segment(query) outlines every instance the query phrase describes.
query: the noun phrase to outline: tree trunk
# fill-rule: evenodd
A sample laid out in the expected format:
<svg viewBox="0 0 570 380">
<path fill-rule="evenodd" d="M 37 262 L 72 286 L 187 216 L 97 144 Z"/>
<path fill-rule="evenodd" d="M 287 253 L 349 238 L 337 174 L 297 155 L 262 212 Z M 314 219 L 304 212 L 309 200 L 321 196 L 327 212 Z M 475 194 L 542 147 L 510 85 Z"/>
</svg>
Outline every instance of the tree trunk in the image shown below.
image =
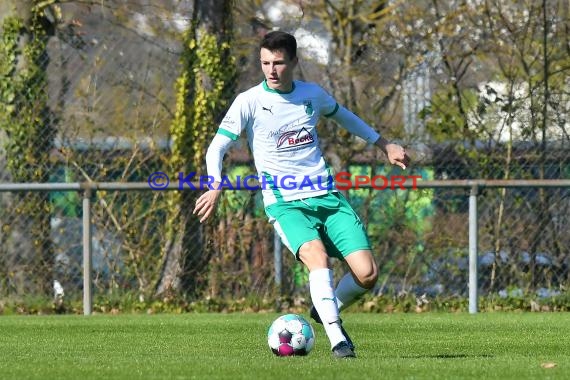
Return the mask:
<svg viewBox="0 0 570 380">
<path fill-rule="evenodd" d="M 47 42 L 54 34 L 55 30 L 52 24 L 44 17 L 42 9 L 34 11 L 35 1 L 20 1 L 15 3 L 16 15 L 3 18 L 4 33 L 8 33 L 17 39 L 17 47 L 13 46 L 15 60 L 3 62 L 12 68 L 2 87 L 6 89 L 7 98 L 2 98 L 2 116 L 0 120 L 0 126 L 5 132 L 6 165 L 12 182 L 47 182 L 51 171 L 49 157 L 53 144 L 55 133 L 55 118 L 47 103 L 48 94 L 47 73 L 49 62 Z M 6 266 L 11 271 L 5 286 L 17 296 L 36 294 L 47 295 L 51 293 L 53 278 L 54 257 L 50 226 L 51 210 L 48 192 L 23 192 L 12 195 L 7 208 L 3 211 L 4 235 L 2 239 L 7 250 L 5 254 Z"/>
<path fill-rule="evenodd" d="M 205 173 L 205 153 L 230 100 L 234 96 L 232 92 L 235 74 L 234 63 L 229 49 L 232 33 L 231 0 L 194 1 L 191 26 L 184 41 L 185 49 L 182 60 L 182 72 L 178 82 L 178 95 L 176 117 L 171 128 L 173 144 L 170 165 L 173 175 L 197 173 L 196 177 Z M 206 244 L 207 236 L 212 236 L 214 228 L 203 227 L 192 213 L 198 192 L 188 190 L 169 194 L 169 213 L 166 224 L 162 274 L 157 286 L 157 294 L 163 295 L 169 292 L 183 293 L 198 298 L 208 283 L 207 267 L 212 248 Z"/>
</svg>

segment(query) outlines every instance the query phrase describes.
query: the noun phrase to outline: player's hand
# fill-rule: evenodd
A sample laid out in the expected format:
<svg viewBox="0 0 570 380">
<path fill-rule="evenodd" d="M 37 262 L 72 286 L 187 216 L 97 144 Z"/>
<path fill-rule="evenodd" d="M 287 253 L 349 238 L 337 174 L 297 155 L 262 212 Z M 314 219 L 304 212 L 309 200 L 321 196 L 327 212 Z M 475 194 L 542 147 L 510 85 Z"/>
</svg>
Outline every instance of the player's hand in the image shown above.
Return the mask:
<svg viewBox="0 0 570 380">
<path fill-rule="evenodd" d="M 410 162 L 410 158 L 407 154 L 404 148 L 399 145 L 390 143 L 385 146 L 387 156 L 390 163 L 398 166 L 405 170 Z"/>
<path fill-rule="evenodd" d="M 409 164 L 411 160 L 403 147 L 395 143 L 391 143 L 381 136 L 375 143 L 387 156 L 390 163 L 398 166 L 405 170 Z"/>
<path fill-rule="evenodd" d="M 204 193 L 197 199 L 193 214 L 200 217 L 200 223 L 203 223 L 215 210 L 219 196 L 222 190 L 212 189 Z"/>
</svg>

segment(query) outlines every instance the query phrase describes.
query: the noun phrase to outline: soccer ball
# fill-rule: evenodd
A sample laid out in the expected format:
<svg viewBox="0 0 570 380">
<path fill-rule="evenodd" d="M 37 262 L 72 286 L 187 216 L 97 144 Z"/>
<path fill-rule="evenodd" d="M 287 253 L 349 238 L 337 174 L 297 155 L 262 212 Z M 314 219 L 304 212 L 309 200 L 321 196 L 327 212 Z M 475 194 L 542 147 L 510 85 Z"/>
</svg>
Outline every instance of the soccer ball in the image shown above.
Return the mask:
<svg viewBox="0 0 570 380">
<path fill-rule="evenodd" d="M 268 344 L 274 354 L 278 356 L 294 356 L 292 355 L 302 356 L 307 355 L 313 348 L 315 341 L 315 334 L 313 328 L 305 318 L 296 314 L 287 314 L 279 317 L 270 325 L 268 332 Z"/>
</svg>

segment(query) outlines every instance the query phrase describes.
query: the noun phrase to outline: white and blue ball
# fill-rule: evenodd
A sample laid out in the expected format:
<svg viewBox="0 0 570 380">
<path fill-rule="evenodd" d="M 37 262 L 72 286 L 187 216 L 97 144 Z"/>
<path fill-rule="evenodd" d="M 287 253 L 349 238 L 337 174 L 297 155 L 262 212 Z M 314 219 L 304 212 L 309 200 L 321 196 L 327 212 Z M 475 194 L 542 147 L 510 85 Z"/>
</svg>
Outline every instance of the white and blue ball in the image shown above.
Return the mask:
<svg viewBox="0 0 570 380">
<path fill-rule="evenodd" d="M 315 335 L 312 325 L 303 317 L 296 314 L 287 314 L 279 317 L 270 325 L 268 332 L 268 344 L 274 354 L 278 356 L 303 356 L 308 354 L 313 348 L 315 341 Z"/>
</svg>

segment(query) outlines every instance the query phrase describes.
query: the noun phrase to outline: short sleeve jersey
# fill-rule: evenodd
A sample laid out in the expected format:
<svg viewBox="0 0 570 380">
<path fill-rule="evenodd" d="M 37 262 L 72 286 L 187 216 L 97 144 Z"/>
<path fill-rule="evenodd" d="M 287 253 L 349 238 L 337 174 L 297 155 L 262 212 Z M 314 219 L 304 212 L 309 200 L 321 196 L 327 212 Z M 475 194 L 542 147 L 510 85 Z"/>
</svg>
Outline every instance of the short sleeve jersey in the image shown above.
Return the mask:
<svg viewBox="0 0 570 380">
<path fill-rule="evenodd" d="M 294 80 L 292 90 L 286 93 L 271 89 L 264 81 L 237 96 L 220 125 L 218 132 L 236 140 L 245 129 L 260 182 L 265 206 L 276 202 L 295 200 L 317 196 L 335 190 L 333 178 L 321 152 L 316 127 L 320 116 L 328 117 L 334 115 L 339 107 L 335 99 L 317 84 Z"/>
</svg>

